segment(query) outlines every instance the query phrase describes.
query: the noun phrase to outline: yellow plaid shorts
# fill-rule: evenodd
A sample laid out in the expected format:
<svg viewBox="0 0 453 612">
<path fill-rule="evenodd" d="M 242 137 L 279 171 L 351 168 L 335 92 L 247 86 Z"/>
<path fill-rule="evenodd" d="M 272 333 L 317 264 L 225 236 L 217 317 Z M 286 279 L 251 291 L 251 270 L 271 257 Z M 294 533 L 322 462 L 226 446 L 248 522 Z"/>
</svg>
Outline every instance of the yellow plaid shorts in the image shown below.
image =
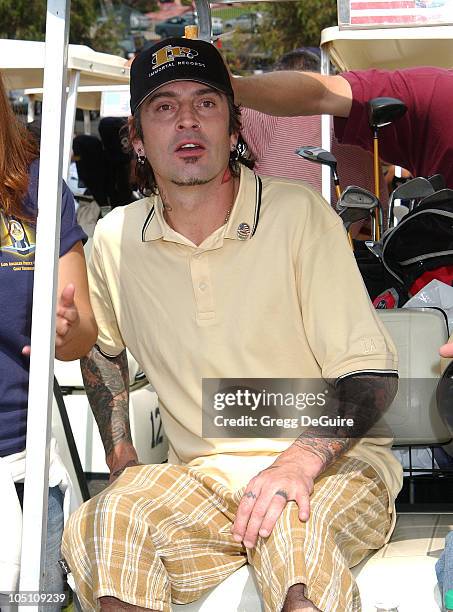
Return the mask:
<svg viewBox="0 0 453 612">
<path fill-rule="evenodd" d="M 290 585 L 304 583 L 306 596 L 323 612 L 359 612 L 361 608 L 358 590 L 349 568 L 358 563 L 371 551 L 382 547 L 391 524 L 388 496 L 384 485 L 374 469 L 356 458 L 342 457 L 317 480 L 311 499 L 311 514 L 306 524 L 299 521 L 296 502 L 289 502 L 269 537 L 259 538 L 256 548 L 249 550 L 233 540 L 230 531 L 243 490 L 232 491 L 197 469 L 165 464 L 128 468 L 114 484 L 82 506 L 69 520 L 63 539 L 63 553 L 74 575 L 78 594 L 84 611 L 99 610 L 99 597 L 108 596 L 145 608 L 167 612 L 171 610 L 171 602 L 182 604 L 195 601 L 247 562 L 253 564 L 266 612 L 280 612 Z"/>
</svg>

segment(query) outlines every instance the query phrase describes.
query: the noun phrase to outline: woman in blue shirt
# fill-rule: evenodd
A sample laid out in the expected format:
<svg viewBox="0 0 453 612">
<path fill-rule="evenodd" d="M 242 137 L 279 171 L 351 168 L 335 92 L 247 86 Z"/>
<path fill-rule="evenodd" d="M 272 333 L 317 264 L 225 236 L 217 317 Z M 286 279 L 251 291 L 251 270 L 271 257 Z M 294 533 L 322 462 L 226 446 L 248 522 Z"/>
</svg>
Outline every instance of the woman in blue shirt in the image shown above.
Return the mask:
<svg viewBox="0 0 453 612">
<path fill-rule="evenodd" d="M 19 512 L 23 487 L 22 477 L 25 455 L 30 343 L 36 220 L 38 212 L 37 201 L 39 173 L 38 146 L 26 129 L 18 123 L 13 113 L 0 76 L 0 330 L 0 465 L 3 475 L 11 473 L 11 486 L 8 490 L 17 491 L 17 499 L 12 500 L 2 491 L 0 495 L 4 518 L 8 517 L 9 510 L 17 508 Z M 67 186 L 63 185 L 62 195 L 60 253 L 58 276 L 56 335 L 55 351 L 57 359 L 72 360 L 84 356 L 96 341 L 97 329 L 89 301 L 88 286 L 82 243 L 85 236 L 76 221 L 73 198 Z M 45 586 L 46 590 L 61 590 L 62 580 L 57 564 L 62 528 L 61 494 L 56 486 L 49 490 L 48 541 Z M 7 547 L 3 543 L 3 552 L 0 558 L 0 591 L 17 589 L 18 570 L 17 563 L 9 564 Z"/>
</svg>

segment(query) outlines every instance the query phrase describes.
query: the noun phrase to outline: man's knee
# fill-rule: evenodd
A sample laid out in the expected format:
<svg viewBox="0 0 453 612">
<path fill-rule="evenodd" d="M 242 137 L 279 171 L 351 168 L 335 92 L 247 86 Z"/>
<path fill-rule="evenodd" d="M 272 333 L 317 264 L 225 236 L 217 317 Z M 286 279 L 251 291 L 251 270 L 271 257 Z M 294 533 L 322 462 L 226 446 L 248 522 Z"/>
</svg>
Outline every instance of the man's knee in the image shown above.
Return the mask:
<svg viewBox="0 0 453 612">
<path fill-rule="evenodd" d="M 295 584 L 290 587 L 287 593 L 282 611 L 283 612 L 320 612 L 318 608 L 310 601 L 305 596 L 305 586 L 302 584 Z"/>
<path fill-rule="evenodd" d="M 106 596 L 99 599 L 101 608 L 101 612 L 154 612 L 148 609 L 133 605 L 122 601 L 114 597 Z"/>
</svg>

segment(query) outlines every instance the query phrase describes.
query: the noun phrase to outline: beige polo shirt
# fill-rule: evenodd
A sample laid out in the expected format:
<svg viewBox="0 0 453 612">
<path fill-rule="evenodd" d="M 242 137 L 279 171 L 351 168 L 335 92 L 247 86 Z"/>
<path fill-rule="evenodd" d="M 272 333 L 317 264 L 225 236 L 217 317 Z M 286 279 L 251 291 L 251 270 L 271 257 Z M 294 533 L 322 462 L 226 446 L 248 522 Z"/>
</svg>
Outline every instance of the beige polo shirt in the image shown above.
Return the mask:
<svg viewBox="0 0 453 612">
<path fill-rule="evenodd" d="M 372 308 L 340 220 L 320 196 L 303 183 L 286 179 L 262 178 L 262 188 L 252 171 L 242 169 L 239 191 L 228 222 L 197 246 L 170 228 L 163 219 L 161 198 L 153 196 L 114 210 L 97 224 L 89 267 L 91 299 L 99 328 L 98 346 L 106 355 L 115 356 L 127 346 L 141 366 L 158 393 L 165 430 L 170 442 L 170 462 L 196 464 L 232 488 L 244 485 L 261 469 L 268 465 L 291 443 L 283 439 L 202 439 L 201 434 L 202 378 L 335 378 L 359 371 L 396 371 L 397 363 L 394 346 Z M 401 468 L 390 451 L 390 439 L 363 439 L 348 453 L 369 462 L 381 475 L 393 499 L 401 485 Z"/>
</svg>

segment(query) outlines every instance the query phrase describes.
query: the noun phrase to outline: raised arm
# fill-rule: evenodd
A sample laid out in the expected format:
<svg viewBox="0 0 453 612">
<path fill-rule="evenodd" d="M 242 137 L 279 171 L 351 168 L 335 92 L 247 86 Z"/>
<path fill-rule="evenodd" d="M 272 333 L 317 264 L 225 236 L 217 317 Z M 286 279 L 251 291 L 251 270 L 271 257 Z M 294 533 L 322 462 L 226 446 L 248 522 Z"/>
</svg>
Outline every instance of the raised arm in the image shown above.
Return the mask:
<svg viewBox="0 0 453 612">
<path fill-rule="evenodd" d="M 332 437 L 320 436 L 315 428 L 304 431 L 294 443 L 278 457 L 272 465 L 258 474 L 247 486 L 239 506 L 232 532 L 235 539 L 244 542 L 245 547 L 253 547 L 256 543 L 258 536 L 268 537 L 288 501 L 296 501 L 299 508 L 299 518 L 303 521 L 308 520 L 310 512 L 310 496 L 313 490 L 315 479 L 348 450 L 359 438 L 364 436 L 385 412 L 392 402 L 397 390 L 398 383 L 396 375 L 364 375 L 352 375 L 340 380 L 337 386 L 338 416 L 354 419 L 353 437 L 348 437 L 348 430 L 331 431 Z"/>
<path fill-rule="evenodd" d="M 235 94 L 235 103 L 247 107 L 272 115 L 281 116 L 288 116 L 330 114 L 341 117 L 348 117 L 352 102 L 352 93 L 351 88 L 347 80 L 340 76 L 327 76 L 309 72 L 284 71 L 275 72 L 245 77 L 232 77 L 232 83 Z"/>
<path fill-rule="evenodd" d="M 111 483 L 126 467 L 138 465 L 138 458 L 132 442 L 129 419 L 129 377 L 126 350 L 123 350 L 117 357 L 108 357 L 102 354 L 98 347 L 94 346 L 86 357 L 81 359 L 81 370 L 88 399 L 99 429 L 106 455 L 106 461 L 110 471 L 110 479 Z"/>
</svg>

